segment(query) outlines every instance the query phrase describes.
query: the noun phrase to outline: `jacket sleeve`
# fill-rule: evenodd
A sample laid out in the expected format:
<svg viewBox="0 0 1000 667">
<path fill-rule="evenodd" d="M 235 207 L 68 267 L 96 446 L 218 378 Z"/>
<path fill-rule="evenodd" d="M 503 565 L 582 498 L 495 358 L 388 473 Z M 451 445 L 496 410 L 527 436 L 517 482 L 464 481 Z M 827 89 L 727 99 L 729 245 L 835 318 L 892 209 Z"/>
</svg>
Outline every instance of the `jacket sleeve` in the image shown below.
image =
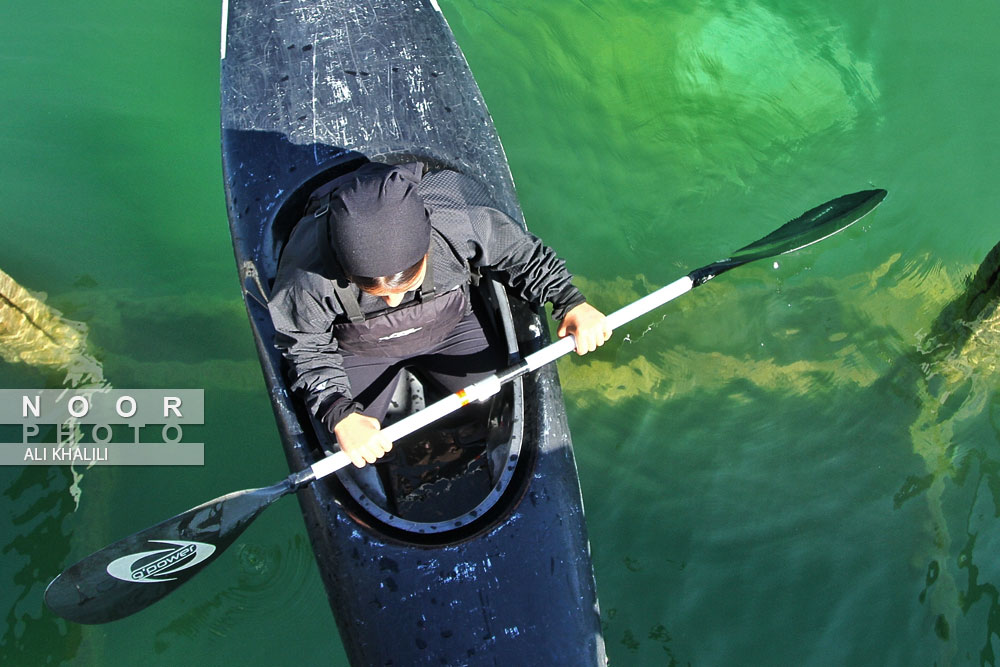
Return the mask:
<svg viewBox="0 0 1000 667">
<path fill-rule="evenodd" d="M 350 385 L 336 339 L 332 334 L 331 327 L 335 313 L 325 306 L 327 300 L 302 285 L 278 286 L 268 306 L 276 330 L 275 343 L 289 363 L 293 380 L 292 391 L 302 390 L 306 403 L 313 414 L 329 425 L 333 425 L 352 412 L 361 411 L 361 406 L 353 400 Z"/>
<path fill-rule="evenodd" d="M 495 208 L 486 189 L 477 181 L 452 171 L 443 170 L 425 176 L 423 194 L 432 211 L 432 220 L 439 220 L 450 238 L 464 237 L 468 243 L 460 250 L 472 267 L 489 267 L 498 273 L 500 278 L 519 298 L 538 303 L 550 302 L 554 305 L 553 317 L 561 320 L 570 309 L 586 300 L 572 282 L 572 276 L 553 250 L 507 215 Z"/>
<path fill-rule="evenodd" d="M 553 316 L 560 321 L 569 310 L 585 301 L 585 297 L 572 283 L 572 276 L 565 267 L 565 262 L 536 236 L 525 230 L 512 219 L 498 210 L 490 207 L 472 207 L 470 211 L 470 218 L 475 236 L 470 243 L 471 256 L 469 260 L 472 265 L 489 267 L 499 273 L 503 281 L 520 297 L 526 300 L 541 303 L 550 302 L 554 305 Z"/>
</svg>

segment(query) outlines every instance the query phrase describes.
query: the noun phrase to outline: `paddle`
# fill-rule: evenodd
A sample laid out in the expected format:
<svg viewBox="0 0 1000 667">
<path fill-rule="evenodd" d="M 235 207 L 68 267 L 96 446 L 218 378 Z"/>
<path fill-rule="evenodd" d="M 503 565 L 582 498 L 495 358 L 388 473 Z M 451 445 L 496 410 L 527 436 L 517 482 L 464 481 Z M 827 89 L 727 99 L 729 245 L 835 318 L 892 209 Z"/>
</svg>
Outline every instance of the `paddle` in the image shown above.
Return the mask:
<svg viewBox="0 0 1000 667">
<path fill-rule="evenodd" d="M 50 583 L 45 594 L 45 601 L 56 614 L 80 623 L 101 623 L 125 617 L 154 603 L 197 574 L 231 545 L 253 520 L 274 501 L 350 464 L 348 457 L 340 451 L 270 487 L 240 491 L 210 501 L 121 540 L 89 556 L 67 569 Z M 811 210 L 758 241 L 738 250 L 732 257 L 709 264 L 607 316 L 615 329 L 729 270 L 753 261 L 788 253 L 824 239 L 848 227 L 875 208 L 886 196 L 885 190 L 870 190 L 840 197 Z M 574 349 L 573 337 L 566 337 L 532 354 L 510 368 L 443 399 L 383 430 L 393 442 L 474 400 L 482 400 L 498 392 L 502 384 L 553 361 Z"/>
</svg>

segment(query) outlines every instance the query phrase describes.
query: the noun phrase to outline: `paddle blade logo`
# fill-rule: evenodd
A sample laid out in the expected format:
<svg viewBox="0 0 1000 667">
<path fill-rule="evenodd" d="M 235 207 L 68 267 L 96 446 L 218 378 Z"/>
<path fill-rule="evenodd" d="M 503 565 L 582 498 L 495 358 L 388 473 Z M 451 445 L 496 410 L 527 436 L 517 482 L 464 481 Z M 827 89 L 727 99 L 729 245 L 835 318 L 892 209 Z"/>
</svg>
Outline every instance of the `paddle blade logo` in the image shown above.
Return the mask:
<svg viewBox="0 0 1000 667">
<path fill-rule="evenodd" d="M 177 579 L 172 574 L 188 569 L 208 559 L 217 550 L 214 545 L 198 542 L 175 540 L 150 540 L 150 544 L 154 542 L 172 545 L 171 547 L 141 552 L 120 557 L 107 565 L 106 570 L 109 575 L 124 581 L 140 583 L 154 583 L 170 581 Z"/>
</svg>

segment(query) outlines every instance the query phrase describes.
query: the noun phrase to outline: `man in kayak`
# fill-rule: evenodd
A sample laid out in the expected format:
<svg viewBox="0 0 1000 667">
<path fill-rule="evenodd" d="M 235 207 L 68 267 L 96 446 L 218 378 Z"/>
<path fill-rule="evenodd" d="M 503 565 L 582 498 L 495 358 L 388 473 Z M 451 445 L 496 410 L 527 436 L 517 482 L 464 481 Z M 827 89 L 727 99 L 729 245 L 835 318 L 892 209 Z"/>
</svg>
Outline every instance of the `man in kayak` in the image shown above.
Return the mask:
<svg viewBox="0 0 1000 667">
<path fill-rule="evenodd" d="M 402 367 L 415 365 L 449 391 L 456 391 L 494 373 L 505 361 L 471 309 L 468 287 L 487 266 L 516 296 L 537 303 L 552 302 L 560 336 L 574 335 L 578 355 L 602 346 L 612 335 L 604 315 L 586 302 L 555 252 L 493 206 L 483 185 L 456 172 L 445 170 L 424 174 L 421 163 L 394 166 L 370 162 L 314 191 L 282 254 L 269 307 L 277 333 L 275 342 L 291 365 L 292 389 L 303 391 L 310 410 L 336 437 L 341 448 L 359 468 L 380 458 L 393 445 L 379 432 Z"/>
</svg>

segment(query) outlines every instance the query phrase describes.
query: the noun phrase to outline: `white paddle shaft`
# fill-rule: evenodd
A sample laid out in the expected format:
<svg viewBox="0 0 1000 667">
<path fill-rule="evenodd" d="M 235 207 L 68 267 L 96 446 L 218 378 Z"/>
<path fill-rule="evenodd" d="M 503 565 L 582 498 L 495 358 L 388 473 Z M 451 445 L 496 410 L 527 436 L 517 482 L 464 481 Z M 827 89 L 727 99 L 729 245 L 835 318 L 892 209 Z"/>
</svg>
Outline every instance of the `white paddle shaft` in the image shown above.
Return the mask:
<svg viewBox="0 0 1000 667">
<path fill-rule="evenodd" d="M 616 311 L 606 317 L 609 325 L 613 330 L 690 291 L 694 285 L 693 281 L 687 275 L 651 293 Z M 575 341 L 572 336 L 567 336 L 526 357 L 524 361 L 528 366 L 528 370 L 535 370 L 575 350 Z"/>
<path fill-rule="evenodd" d="M 607 319 L 612 329 L 617 328 L 639 317 L 692 290 L 695 286 L 693 281 L 689 276 L 685 276 L 659 289 L 610 314 Z"/>
<path fill-rule="evenodd" d="M 446 397 L 407 417 L 386 427 L 382 431 L 391 441 L 395 441 L 455 411 L 473 401 L 482 401 L 500 392 L 502 382 L 498 374 L 489 377 Z M 608 316 L 608 323 L 614 329 L 631 321 L 690 291 L 695 286 L 690 277 L 685 276 L 614 312 Z M 575 350 L 575 342 L 572 336 L 567 336 L 527 356 L 520 365 L 526 372 L 535 370 Z M 310 469 L 315 479 L 325 477 L 350 464 L 351 460 L 342 450 L 311 465 Z"/>
<path fill-rule="evenodd" d="M 444 398 L 382 429 L 382 433 L 393 442 L 457 410 L 470 402 L 483 400 L 499 392 L 502 384 L 498 376 L 493 375 Z M 350 458 L 341 450 L 333 455 L 319 461 L 311 466 L 311 471 L 317 479 L 333 473 L 351 463 Z"/>
</svg>

